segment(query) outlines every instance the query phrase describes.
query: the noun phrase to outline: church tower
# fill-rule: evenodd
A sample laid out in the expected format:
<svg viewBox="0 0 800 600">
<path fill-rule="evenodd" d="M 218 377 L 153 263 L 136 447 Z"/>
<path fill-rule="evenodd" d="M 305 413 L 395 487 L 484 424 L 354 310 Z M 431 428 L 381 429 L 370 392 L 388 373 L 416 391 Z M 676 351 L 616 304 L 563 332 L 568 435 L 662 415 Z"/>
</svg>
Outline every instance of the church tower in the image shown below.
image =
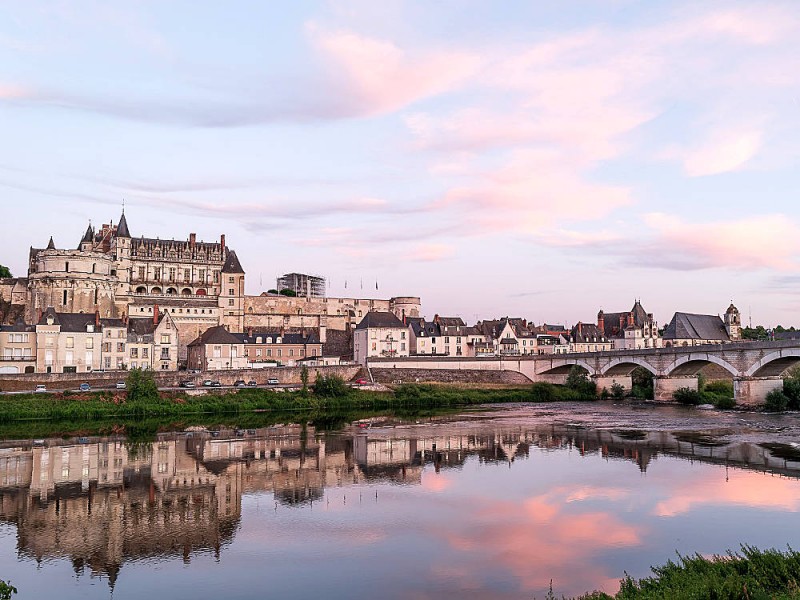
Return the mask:
<svg viewBox="0 0 800 600">
<path fill-rule="evenodd" d="M 731 303 L 725 314 L 724 321 L 726 331 L 731 341 L 739 341 L 742 339 L 741 334 L 741 319 L 739 310 Z"/>
</svg>

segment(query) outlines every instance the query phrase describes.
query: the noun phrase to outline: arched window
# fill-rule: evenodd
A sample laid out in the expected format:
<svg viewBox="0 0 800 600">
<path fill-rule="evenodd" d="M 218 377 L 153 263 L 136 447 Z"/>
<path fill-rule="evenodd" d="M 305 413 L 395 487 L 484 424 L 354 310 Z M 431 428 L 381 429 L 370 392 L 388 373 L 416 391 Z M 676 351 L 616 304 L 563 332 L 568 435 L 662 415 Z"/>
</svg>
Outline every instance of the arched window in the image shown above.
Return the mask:
<svg viewBox="0 0 800 600">
<path fill-rule="evenodd" d="M 146 287 L 142 286 L 140 286 L 136 288 L 136 293 L 139 294 L 143 294 L 147 293 L 147 291 Z"/>
<path fill-rule="evenodd" d="M 196 291 L 196 295 L 199 296 L 205 296 L 207 295 L 207 291 L 204 289 L 199 289 Z"/>
<path fill-rule="evenodd" d="M 181 292 L 181 294 L 185 296 L 189 296 L 193 294 L 192 293 L 191 289 L 187 288 L 184 288 Z"/>
<path fill-rule="evenodd" d="M 171 287 L 166 290 L 166 294 L 169 295 L 177 295 L 177 290 L 174 288 Z"/>
<path fill-rule="evenodd" d="M 152 294 L 161 294 L 162 292 L 161 288 L 159 287 L 153 287 L 151 291 Z"/>
</svg>

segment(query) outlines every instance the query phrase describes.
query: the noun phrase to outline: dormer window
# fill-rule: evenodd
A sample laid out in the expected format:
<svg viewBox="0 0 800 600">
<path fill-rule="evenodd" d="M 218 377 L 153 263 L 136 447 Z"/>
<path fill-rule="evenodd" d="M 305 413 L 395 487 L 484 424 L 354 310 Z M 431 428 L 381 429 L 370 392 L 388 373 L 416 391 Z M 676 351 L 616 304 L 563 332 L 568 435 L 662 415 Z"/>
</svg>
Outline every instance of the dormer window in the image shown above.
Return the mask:
<svg viewBox="0 0 800 600">
<path fill-rule="evenodd" d="M 276 343 L 280 344 L 281 342 L 282 344 L 282 339 L 281 337 L 277 337 L 276 339 Z"/>
<path fill-rule="evenodd" d="M 256 343 L 260 344 L 263 343 L 263 338 L 260 336 L 259 335 L 256 339 Z"/>
<path fill-rule="evenodd" d="M 54 323 L 54 319 L 52 316 L 48 316 L 47 319 L 47 324 L 49 325 L 53 325 Z"/>
<path fill-rule="evenodd" d="M 93 333 L 94 331 L 94 325 L 92 324 L 87 324 L 86 329 L 87 332 L 89 333 Z"/>
</svg>

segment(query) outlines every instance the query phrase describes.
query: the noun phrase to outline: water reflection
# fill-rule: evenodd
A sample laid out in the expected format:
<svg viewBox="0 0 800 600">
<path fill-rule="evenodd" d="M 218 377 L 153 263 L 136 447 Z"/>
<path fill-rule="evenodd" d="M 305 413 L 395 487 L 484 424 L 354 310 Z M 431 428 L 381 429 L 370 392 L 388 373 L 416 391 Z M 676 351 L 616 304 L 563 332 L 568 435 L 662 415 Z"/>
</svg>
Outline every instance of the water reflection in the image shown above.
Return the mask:
<svg viewBox="0 0 800 600">
<path fill-rule="evenodd" d="M 105 577 L 113 588 L 125 563 L 146 559 L 190 561 L 203 553 L 219 559 L 240 535 L 243 543 L 253 543 L 241 529 L 243 497 L 271 495 L 276 507 L 298 512 L 328 501 L 331 491 L 341 492 L 346 505 L 346 489 L 378 491 L 388 486 L 398 492 L 383 505 L 385 512 L 372 528 L 352 526 L 364 539 L 321 528 L 319 522 L 303 524 L 280 522 L 271 527 L 288 527 L 299 536 L 336 537 L 336 543 L 381 544 L 412 534 L 425 544 L 444 544 L 447 552 L 425 564 L 421 587 L 397 592 L 396 596 L 447 596 L 456 586 L 461 597 L 501 596 L 497 578 L 510 577 L 509 598 L 521 590 L 542 590 L 553 576 L 574 585 L 573 593 L 603 585 L 612 591 L 624 566 L 599 557 L 607 550 L 641 547 L 654 528 L 644 517 L 626 518 L 637 511 L 655 518 L 674 518 L 706 506 L 738 505 L 796 512 L 800 504 L 797 482 L 778 477 L 765 477 L 755 471 L 794 478 L 800 476 L 800 458 L 787 446 L 728 441 L 718 437 L 688 433 L 595 430 L 559 425 L 523 425 L 489 421 L 451 422 L 435 420 L 431 423 L 360 423 L 336 433 L 316 432 L 312 426 L 290 425 L 243 431 L 200 431 L 163 434 L 151 443 L 131 444 L 117 438 L 30 441 L 0 446 L 0 519 L 17 527 L 17 560 L 43 562 L 66 558 L 76 572 Z M 693 462 L 724 465 L 735 475 L 710 489 L 705 472 L 684 469 L 675 457 Z M 662 486 L 655 480 L 647 497 L 630 476 L 649 472 L 662 456 L 668 458 Z M 623 467 L 628 474 L 598 472 L 597 459 Z M 532 468 L 532 454 L 559 460 Z M 528 464 L 514 480 L 495 467 L 512 469 Z M 426 499 L 403 493 L 403 489 L 423 491 Z M 462 473 L 468 464 L 475 465 L 479 475 Z M 437 505 L 430 498 L 437 495 L 447 501 Z M 580 574 L 569 574 L 573 565 L 580 564 Z"/>
</svg>

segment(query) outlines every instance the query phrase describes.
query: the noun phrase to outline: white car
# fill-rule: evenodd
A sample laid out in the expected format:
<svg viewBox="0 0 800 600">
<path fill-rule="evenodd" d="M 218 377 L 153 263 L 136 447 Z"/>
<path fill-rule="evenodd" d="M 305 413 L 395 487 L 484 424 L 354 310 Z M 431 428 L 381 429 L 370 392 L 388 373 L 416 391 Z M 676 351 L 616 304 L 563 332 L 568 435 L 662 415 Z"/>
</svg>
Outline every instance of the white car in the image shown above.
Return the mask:
<svg viewBox="0 0 800 600">
<path fill-rule="evenodd" d="M 34 392 L 37 393 L 46 393 L 47 391 L 46 385 L 42 384 L 37 384 L 35 389 Z"/>
<path fill-rule="evenodd" d="M 276 378 L 270 378 L 267 380 L 267 384 L 270 385 L 279 385 L 280 383 L 278 379 Z"/>
</svg>

